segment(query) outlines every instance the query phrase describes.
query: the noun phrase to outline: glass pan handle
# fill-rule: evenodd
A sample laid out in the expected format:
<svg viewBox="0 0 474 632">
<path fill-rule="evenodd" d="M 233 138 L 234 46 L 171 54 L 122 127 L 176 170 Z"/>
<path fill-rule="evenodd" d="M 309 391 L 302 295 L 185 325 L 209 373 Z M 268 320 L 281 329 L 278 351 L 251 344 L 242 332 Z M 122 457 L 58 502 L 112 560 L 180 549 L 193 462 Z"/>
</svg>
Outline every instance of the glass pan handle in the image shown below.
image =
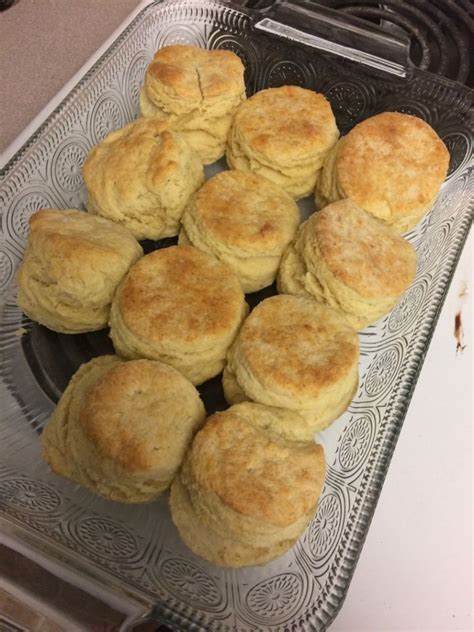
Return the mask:
<svg viewBox="0 0 474 632">
<path fill-rule="evenodd" d="M 409 57 L 409 38 L 392 34 L 373 24 L 342 12 L 336 11 L 315 3 L 302 0 L 278 0 L 260 13 L 262 17 L 254 25 L 259 30 L 355 61 L 399 77 L 406 77 L 411 65 Z"/>
</svg>

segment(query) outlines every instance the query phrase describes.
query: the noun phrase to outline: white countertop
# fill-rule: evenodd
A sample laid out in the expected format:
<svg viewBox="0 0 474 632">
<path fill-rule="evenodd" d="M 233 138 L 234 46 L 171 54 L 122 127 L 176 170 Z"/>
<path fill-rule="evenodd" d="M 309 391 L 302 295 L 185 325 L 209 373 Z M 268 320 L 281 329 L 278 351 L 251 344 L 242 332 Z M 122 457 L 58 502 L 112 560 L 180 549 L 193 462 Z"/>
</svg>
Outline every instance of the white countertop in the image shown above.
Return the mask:
<svg viewBox="0 0 474 632">
<path fill-rule="evenodd" d="M 339 615 L 331 627 L 331 632 L 424 632 L 471 631 L 473 595 L 472 573 L 473 563 L 472 540 L 473 529 L 472 514 L 473 449 L 472 438 L 473 404 L 472 233 L 460 259 L 417 384 L 382 491 L 380 499 L 345 602 Z M 466 348 L 457 354 L 454 333 L 454 316 L 461 308 Z"/>
<path fill-rule="evenodd" d="M 345 602 L 339 615 L 331 627 L 331 632 L 423 632 L 472 630 L 472 424 L 473 416 L 472 387 L 472 235 L 465 247 L 451 286 L 416 388 L 372 523 Z M 96 36 L 83 39 L 80 46 L 83 63 L 95 52 L 99 36 L 104 41 L 117 27 L 123 17 L 123 12 L 137 6 L 138 0 L 115 0 L 113 11 L 107 3 L 107 12 L 99 11 L 99 3 L 88 0 L 76 0 L 75 7 L 89 15 Z M 14 116 L 18 134 L 24 126 L 27 137 L 45 114 L 40 112 L 58 90 L 56 83 L 50 80 L 50 67 L 34 64 L 34 74 L 30 67 L 29 91 L 40 95 L 32 109 L 30 98 L 22 117 Z M 0 39 L 8 31 L 11 42 L 27 37 L 32 22 L 22 22 L 19 12 L 31 9 L 34 3 L 24 0 L 5 13 L 10 23 L 0 20 Z M 454 316 L 462 308 L 466 349 L 457 355 L 454 333 Z M 43 0 L 34 7 L 51 13 L 71 10 L 71 4 L 63 0 Z M 72 78 L 78 70 L 77 61 L 67 67 L 68 55 L 61 57 L 61 78 Z M 28 63 L 26 47 L 18 46 L 14 54 L 16 68 Z M 0 151 L 4 151 L 13 134 L 9 127 L 9 133 L 1 136 Z M 3 116 L 3 130 L 8 128 L 8 117 Z M 42 34 L 38 34 L 36 45 L 40 49 Z M 35 115 L 34 124 L 26 126 Z"/>
</svg>

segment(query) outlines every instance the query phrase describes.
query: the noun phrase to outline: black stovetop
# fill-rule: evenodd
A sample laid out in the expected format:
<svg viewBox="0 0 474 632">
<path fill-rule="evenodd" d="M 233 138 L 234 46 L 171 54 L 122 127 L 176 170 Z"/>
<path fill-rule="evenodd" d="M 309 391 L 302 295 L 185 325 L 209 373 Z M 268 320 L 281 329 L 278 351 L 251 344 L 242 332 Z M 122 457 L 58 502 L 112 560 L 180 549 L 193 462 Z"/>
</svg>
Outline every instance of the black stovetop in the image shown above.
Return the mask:
<svg viewBox="0 0 474 632">
<path fill-rule="evenodd" d="M 385 0 L 381 2 L 377 0 L 318 0 L 319 3 L 370 21 L 393 33 L 404 33 L 409 35 L 411 41 L 410 56 L 414 64 L 420 68 L 455 80 L 474 87 L 474 62 L 472 58 L 474 34 L 474 2 L 470 0 Z"/>
<path fill-rule="evenodd" d="M 347 13 L 375 24 L 394 34 L 404 34 L 409 36 L 411 42 L 410 55 L 412 62 L 421 69 L 436 73 L 474 88 L 474 0 L 316 0 L 318 4 Z M 241 0 L 241 3 L 254 8 L 262 8 L 271 6 L 275 0 Z"/>
</svg>

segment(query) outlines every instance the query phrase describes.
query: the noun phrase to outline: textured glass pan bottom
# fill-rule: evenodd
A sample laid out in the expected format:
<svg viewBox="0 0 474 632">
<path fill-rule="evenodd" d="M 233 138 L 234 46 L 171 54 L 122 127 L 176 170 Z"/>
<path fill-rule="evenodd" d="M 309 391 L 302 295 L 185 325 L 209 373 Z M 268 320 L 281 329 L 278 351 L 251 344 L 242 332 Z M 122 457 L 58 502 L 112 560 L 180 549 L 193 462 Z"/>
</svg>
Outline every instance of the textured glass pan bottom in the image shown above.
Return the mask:
<svg viewBox="0 0 474 632">
<path fill-rule="evenodd" d="M 324 629 L 337 613 L 351 577 L 442 302 L 470 224 L 469 200 L 472 195 L 472 152 L 468 92 L 459 86 L 417 71 L 409 80 L 378 76 L 306 48 L 273 39 L 255 31 L 252 17 L 216 3 L 181 1 L 153 5 L 141 13 L 9 164 L 1 187 L 0 286 L 2 301 L 0 344 L 0 402 L 0 515 L 10 534 L 86 577 L 98 577 L 111 591 L 124 590 L 143 597 L 156 606 L 155 614 L 179 629 L 248 630 Z M 342 134 L 364 118 L 381 111 L 396 110 L 421 116 L 437 130 L 451 151 L 450 174 L 433 209 L 408 236 L 418 251 L 417 278 L 393 311 L 361 334 L 360 386 L 350 409 L 329 429 L 319 436 L 328 460 L 328 474 L 316 516 L 296 546 L 283 557 L 263 567 L 234 570 L 219 569 L 195 557 L 181 542 L 169 518 L 166 497 L 153 504 L 131 507 L 105 501 L 51 474 L 40 456 L 39 433 L 72 372 L 83 359 L 112 350 L 104 331 L 79 337 L 59 336 L 27 321 L 16 307 L 14 274 L 25 246 L 29 216 L 40 207 L 83 207 L 85 198 L 80 168 L 89 149 L 109 132 L 136 117 L 139 90 L 147 63 L 156 49 L 169 43 L 190 43 L 205 47 L 231 49 L 245 62 L 248 93 L 270 86 L 296 84 L 322 92 L 330 99 Z M 224 407 L 211 383 L 203 392 L 208 409 Z"/>
</svg>

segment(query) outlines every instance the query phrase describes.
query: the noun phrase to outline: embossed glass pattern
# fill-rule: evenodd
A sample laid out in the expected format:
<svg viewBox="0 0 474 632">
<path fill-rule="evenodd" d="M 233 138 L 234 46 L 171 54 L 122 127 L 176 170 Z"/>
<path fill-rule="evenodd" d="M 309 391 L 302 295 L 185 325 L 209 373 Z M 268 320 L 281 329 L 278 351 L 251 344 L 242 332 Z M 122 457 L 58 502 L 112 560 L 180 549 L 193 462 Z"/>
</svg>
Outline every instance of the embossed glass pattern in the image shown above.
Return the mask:
<svg viewBox="0 0 474 632">
<path fill-rule="evenodd" d="M 57 560 L 84 577 L 96 577 L 112 591 L 127 591 L 155 606 L 155 614 L 180 629 L 249 630 L 324 629 L 338 611 L 364 538 L 433 328 L 470 223 L 472 153 L 469 92 L 461 86 L 416 70 L 406 79 L 374 74 L 361 67 L 255 31 L 256 16 L 218 3 L 180 0 L 154 4 L 141 13 L 7 166 L 1 188 L 0 287 L 2 304 L 0 343 L 1 364 L 0 489 L 0 516 L 11 534 L 48 558 Z M 106 334 L 96 333 L 79 337 L 63 336 L 46 331 L 24 319 L 15 304 L 15 272 L 24 250 L 29 216 L 40 207 L 83 207 L 85 198 L 80 168 L 89 149 L 109 132 L 137 115 L 138 94 L 147 63 L 156 49 L 170 43 L 187 43 L 235 51 L 246 65 L 246 80 L 249 94 L 266 87 L 291 83 L 321 91 L 331 100 L 342 134 L 365 117 L 388 109 L 420 115 L 436 129 L 451 150 L 450 174 L 431 213 L 408 235 L 418 252 L 417 279 L 391 313 L 361 333 L 361 383 L 350 409 L 319 437 L 327 454 L 328 472 L 317 515 L 295 547 L 281 558 L 263 567 L 235 570 L 217 569 L 194 556 L 184 547 L 171 523 L 164 498 L 150 505 L 130 507 L 96 498 L 90 493 L 51 474 L 40 456 L 39 433 L 73 370 L 86 358 L 112 350 Z M 212 402 L 212 384 L 205 403 Z"/>
</svg>

